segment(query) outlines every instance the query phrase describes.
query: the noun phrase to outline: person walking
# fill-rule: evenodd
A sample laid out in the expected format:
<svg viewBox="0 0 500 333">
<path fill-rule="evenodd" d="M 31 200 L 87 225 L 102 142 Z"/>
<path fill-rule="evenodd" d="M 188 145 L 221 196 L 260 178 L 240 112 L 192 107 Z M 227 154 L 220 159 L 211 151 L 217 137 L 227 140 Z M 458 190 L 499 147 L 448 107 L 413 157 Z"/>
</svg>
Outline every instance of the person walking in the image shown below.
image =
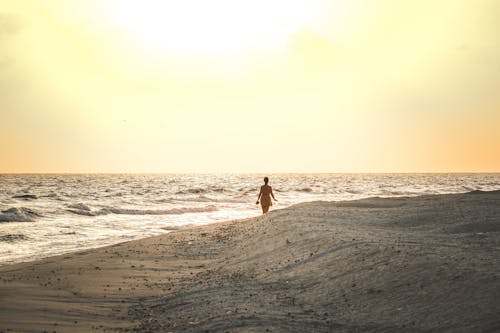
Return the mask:
<svg viewBox="0 0 500 333">
<path fill-rule="evenodd" d="M 264 185 L 261 186 L 259 194 L 257 200 L 256 204 L 259 204 L 259 199 L 262 208 L 263 214 L 267 213 L 269 210 L 270 206 L 272 206 L 272 203 L 271 196 L 274 201 L 278 201 L 274 196 L 272 189 L 272 187 L 268 185 L 269 181 L 269 177 L 265 177 L 264 180 Z"/>
</svg>

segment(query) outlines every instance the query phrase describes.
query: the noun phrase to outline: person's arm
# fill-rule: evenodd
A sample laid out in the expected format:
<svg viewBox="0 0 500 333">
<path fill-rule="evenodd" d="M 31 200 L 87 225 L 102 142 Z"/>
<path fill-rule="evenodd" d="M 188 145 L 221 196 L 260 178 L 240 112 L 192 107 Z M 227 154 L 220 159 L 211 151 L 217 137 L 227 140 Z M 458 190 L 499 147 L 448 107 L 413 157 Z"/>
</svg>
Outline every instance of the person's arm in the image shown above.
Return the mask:
<svg viewBox="0 0 500 333">
<path fill-rule="evenodd" d="M 271 192 L 270 193 L 272 197 L 274 200 L 274 201 L 278 201 L 277 200 L 274 196 L 274 194 L 271 187 Z"/>
<path fill-rule="evenodd" d="M 258 197 L 256 203 L 257 204 L 259 204 L 259 200 L 262 194 L 262 186 L 258 195 Z"/>
</svg>

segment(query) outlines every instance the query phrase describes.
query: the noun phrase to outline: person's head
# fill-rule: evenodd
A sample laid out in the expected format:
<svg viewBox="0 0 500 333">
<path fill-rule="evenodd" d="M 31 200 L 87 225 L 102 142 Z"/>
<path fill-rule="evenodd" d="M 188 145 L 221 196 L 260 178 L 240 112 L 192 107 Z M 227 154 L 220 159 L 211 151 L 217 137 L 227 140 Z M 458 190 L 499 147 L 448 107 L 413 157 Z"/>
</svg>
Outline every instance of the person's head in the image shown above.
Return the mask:
<svg viewBox="0 0 500 333">
<path fill-rule="evenodd" d="M 269 181 L 269 178 L 268 177 L 264 177 L 264 183 L 267 185 Z"/>
</svg>

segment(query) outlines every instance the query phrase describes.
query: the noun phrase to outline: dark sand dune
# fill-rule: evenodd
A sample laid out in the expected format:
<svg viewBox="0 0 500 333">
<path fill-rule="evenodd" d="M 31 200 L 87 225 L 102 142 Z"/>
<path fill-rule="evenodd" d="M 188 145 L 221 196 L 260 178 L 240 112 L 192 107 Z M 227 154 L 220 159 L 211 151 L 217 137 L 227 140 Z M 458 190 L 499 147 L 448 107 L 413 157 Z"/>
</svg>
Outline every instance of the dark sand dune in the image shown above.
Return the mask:
<svg viewBox="0 0 500 333">
<path fill-rule="evenodd" d="M 252 219 L 223 223 L 174 232 L 170 234 L 35 262 L 0 268 L 0 331 L 39 332 L 135 331 L 144 332 L 496 332 L 500 331 L 500 191 L 390 199 L 375 198 L 349 202 L 330 203 L 326 202 L 305 203 Z"/>
</svg>

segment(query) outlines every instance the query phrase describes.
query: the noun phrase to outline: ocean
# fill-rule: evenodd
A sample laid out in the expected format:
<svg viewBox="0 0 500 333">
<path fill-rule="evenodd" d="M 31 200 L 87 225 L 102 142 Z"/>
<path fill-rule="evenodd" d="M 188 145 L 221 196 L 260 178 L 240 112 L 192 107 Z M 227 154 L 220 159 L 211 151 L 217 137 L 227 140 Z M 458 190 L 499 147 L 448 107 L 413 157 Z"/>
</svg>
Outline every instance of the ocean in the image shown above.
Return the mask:
<svg viewBox="0 0 500 333">
<path fill-rule="evenodd" d="M 261 209 L 255 203 L 264 175 L 255 174 L 34 174 L 0 174 L 0 265 L 22 262 L 161 234 L 184 227 L 261 215 Z M 300 202 L 353 200 L 369 197 L 415 196 L 433 194 L 460 193 L 478 190 L 487 191 L 500 189 L 500 173 L 488 174 L 269 174 L 270 183 L 278 200 L 270 210 L 284 208 Z"/>
</svg>

